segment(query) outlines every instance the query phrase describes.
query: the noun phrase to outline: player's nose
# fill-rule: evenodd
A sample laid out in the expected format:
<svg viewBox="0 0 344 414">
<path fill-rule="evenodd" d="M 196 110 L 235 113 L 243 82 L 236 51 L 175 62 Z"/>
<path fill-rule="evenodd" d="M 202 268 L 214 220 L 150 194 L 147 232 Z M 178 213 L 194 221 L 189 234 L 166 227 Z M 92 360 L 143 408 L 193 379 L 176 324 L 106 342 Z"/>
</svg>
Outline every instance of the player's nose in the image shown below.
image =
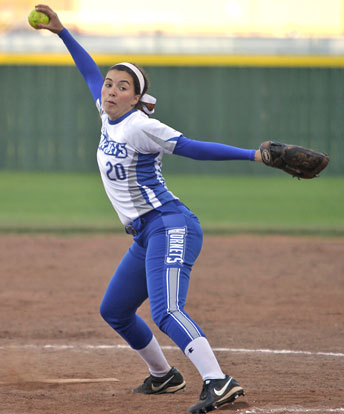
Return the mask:
<svg viewBox="0 0 344 414">
<path fill-rule="evenodd" d="M 116 96 L 117 92 L 116 93 L 116 89 L 117 88 L 113 87 L 111 89 L 110 87 L 109 94 L 111 96 Z"/>
</svg>

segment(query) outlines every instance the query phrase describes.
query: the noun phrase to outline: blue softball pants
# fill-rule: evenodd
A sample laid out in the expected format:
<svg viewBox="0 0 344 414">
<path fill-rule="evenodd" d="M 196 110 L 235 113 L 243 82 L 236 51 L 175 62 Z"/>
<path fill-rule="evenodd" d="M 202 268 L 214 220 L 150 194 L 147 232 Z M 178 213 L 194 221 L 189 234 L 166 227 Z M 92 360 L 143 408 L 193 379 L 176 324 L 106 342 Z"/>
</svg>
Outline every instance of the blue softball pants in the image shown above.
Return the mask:
<svg viewBox="0 0 344 414">
<path fill-rule="evenodd" d="M 184 310 L 189 285 L 191 269 L 201 250 L 203 238 L 203 233 L 198 218 L 178 200 L 174 200 L 153 211 L 148 213 L 131 223 L 137 232 L 131 246 L 120 263 L 107 288 L 100 308 L 100 312 L 105 321 L 119 334 L 123 337 L 132 348 L 138 350 L 146 347 L 151 340 L 153 335 L 151 330 L 146 323 L 136 312 L 140 305 L 149 297 L 152 318 L 161 331 L 168 335 L 184 352 L 187 345 L 194 339 L 204 335 L 201 329 Z"/>
</svg>

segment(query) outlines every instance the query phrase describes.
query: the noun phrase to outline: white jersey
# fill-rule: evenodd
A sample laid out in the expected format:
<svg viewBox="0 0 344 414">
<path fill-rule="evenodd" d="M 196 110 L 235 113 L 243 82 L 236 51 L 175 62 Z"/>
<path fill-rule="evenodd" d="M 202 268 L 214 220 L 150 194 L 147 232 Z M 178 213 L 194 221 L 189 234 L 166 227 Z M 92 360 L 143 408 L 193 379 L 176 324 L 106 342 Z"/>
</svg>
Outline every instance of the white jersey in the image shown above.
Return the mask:
<svg viewBox="0 0 344 414">
<path fill-rule="evenodd" d="M 171 154 L 181 133 L 155 119 L 151 119 L 140 110 L 134 110 L 114 121 L 110 120 L 97 99 L 97 105 L 102 121 L 101 136 L 97 153 L 98 164 L 105 190 L 123 225 L 127 225 L 140 216 L 172 200 L 177 199 L 167 188 L 161 173 L 161 161 L 164 153 Z"/>
</svg>

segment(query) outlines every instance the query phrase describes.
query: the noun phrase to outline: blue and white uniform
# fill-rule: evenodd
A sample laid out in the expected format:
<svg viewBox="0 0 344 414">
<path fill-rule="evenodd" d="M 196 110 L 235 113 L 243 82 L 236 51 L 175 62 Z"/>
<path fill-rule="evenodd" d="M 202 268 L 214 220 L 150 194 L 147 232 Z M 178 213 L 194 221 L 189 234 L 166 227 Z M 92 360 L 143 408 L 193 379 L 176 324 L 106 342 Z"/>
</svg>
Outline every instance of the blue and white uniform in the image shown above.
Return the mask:
<svg viewBox="0 0 344 414">
<path fill-rule="evenodd" d="M 167 189 L 161 173 L 161 160 L 164 153 L 171 154 L 175 147 L 177 138 L 181 133 L 161 123 L 155 119 L 151 119 L 141 111 L 135 110 L 129 112 L 115 121 L 110 121 L 99 105 L 102 122 L 101 138 L 97 155 L 99 167 L 106 192 L 122 223 L 126 225 L 151 210 L 160 207 L 167 202 L 177 198 Z"/>
<path fill-rule="evenodd" d="M 98 164 L 105 190 L 122 223 L 134 237 L 133 243 L 119 265 L 107 288 L 100 310 L 103 317 L 130 345 L 133 349 L 140 350 L 147 346 L 153 336 L 152 331 L 136 312 L 138 307 L 149 297 L 152 317 L 156 324 L 184 351 L 190 342 L 205 335 L 201 329 L 184 310 L 192 267 L 201 250 L 203 234 L 198 218 L 175 196 L 167 188 L 161 172 L 161 161 L 163 154 L 175 154 L 201 160 L 254 160 L 255 150 L 247 150 L 216 143 L 195 141 L 184 137 L 182 133 L 148 116 L 135 108 L 114 121 L 110 120 L 101 105 L 101 92 L 103 77 L 95 63 L 85 50 L 76 42 L 65 28 L 59 35 L 66 45 L 91 92 L 102 121 L 101 135 L 97 155 Z"/>
</svg>

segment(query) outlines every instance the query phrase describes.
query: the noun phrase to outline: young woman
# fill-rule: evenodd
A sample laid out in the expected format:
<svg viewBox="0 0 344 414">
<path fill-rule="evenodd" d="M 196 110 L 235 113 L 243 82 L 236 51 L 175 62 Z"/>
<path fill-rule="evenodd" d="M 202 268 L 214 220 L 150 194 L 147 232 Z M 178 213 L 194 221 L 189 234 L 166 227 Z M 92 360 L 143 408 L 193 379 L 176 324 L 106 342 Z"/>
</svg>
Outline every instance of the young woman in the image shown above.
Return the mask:
<svg viewBox="0 0 344 414">
<path fill-rule="evenodd" d="M 203 388 L 198 402 L 188 410 L 192 413 L 206 412 L 226 403 L 232 402 L 239 396 L 244 395 L 244 390 L 235 379 L 223 372 L 202 330 L 184 310 L 192 267 L 200 252 L 202 244 L 202 229 L 196 216 L 175 196 L 167 188 L 159 167 L 163 153 L 174 154 L 200 160 L 261 160 L 260 151 L 241 149 L 217 143 L 203 142 L 188 139 L 180 132 L 148 116 L 154 112 L 155 98 L 146 94 L 148 81 L 143 71 L 134 64 L 123 62 L 111 67 L 104 78 L 93 60 L 64 27 L 55 12 L 47 5 L 37 5 L 36 10 L 46 13 L 50 18 L 49 25 L 39 25 L 39 29 L 46 29 L 58 34 L 67 47 L 91 92 L 102 121 L 101 136 L 97 154 L 98 163 L 105 190 L 127 233 L 133 235 L 133 243 L 121 262 L 108 286 L 100 308 L 101 314 L 107 323 L 122 336 L 146 363 L 150 374 L 133 392 L 148 394 L 173 393 L 185 387 L 185 381 L 177 369 L 170 366 L 150 328 L 136 313 L 137 308 L 149 297 L 152 317 L 157 326 L 174 341 L 197 368 L 203 380 Z"/>
</svg>

